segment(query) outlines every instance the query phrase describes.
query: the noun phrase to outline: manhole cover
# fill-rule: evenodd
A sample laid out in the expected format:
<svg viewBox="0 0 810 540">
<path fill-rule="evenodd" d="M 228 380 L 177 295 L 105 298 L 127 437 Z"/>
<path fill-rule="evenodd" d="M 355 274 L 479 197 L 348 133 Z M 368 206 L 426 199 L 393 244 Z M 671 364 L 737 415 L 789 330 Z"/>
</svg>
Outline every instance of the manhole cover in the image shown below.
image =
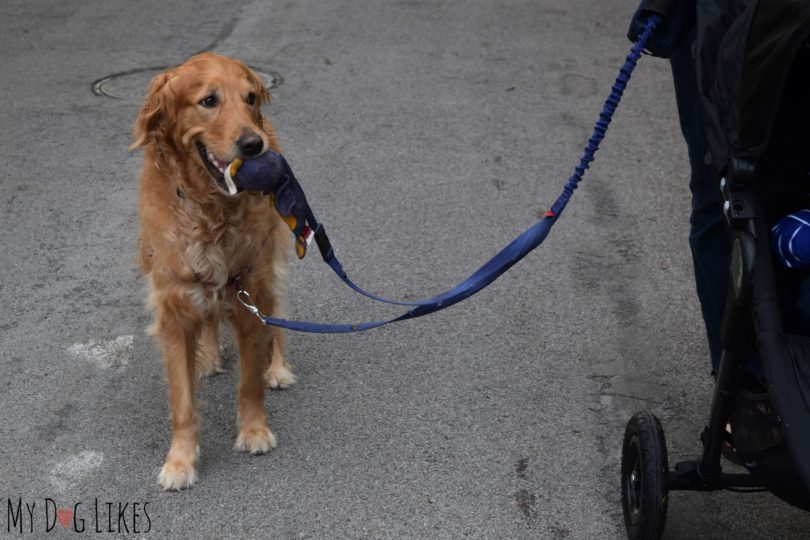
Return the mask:
<svg viewBox="0 0 810 540">
<path fill-rule="evenodd" d="M 95 95 L 117 99 L 141 101 L 147 90 L 149 83 L 153 77 L 167 68 L 166 66 L 142 68 L 135 70 L 113 74 L 96 80 L 92 85 L 92 90 Z M 250 66 L 262 79 L 266 88 L 270 90 L 277 88 L 283 81 L 282 77 L 274 72 Z"/>
</svg>

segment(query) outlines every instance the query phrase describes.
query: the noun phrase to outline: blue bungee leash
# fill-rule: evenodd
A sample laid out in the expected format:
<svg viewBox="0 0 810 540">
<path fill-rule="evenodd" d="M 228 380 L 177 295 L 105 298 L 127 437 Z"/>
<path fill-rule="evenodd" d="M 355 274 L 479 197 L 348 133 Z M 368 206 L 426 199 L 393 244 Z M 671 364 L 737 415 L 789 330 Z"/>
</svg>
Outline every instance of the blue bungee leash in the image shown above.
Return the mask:
<svg viewBox="0 0 810 540">
<path fill-rule="evenodd" d="M 296 253 L 302 259 L 310 242 L 314 239 L 325 261 L 345 284 L 360 294 L 380 302 L 413 307 L 409 311 L 392 319 L 354 324 L 334 324 L 282 319 L 265 315 L 254 303 L 248 292 L 238 287 L 236 298 L 265 324 L 302 332 L 329 333 L 346 333 L 364 331 L 395 322 L 423 316 L 451 306 L 475 294 L 491 283 L 544 241 L 550 230 L 561 214 L 595 156 L 638 60 L 652 34 L 661 20 L 657 14 L 650 14 L 617 77 L 578 165 L 564 186 L 563 191 L 542 219 L 526 230 L 459 285 L 432 298 L 418 301 L 402 301 L 387 299 L 365 291 L 350 279 L 339 262 L 323 227 L 316 219 L 301 188 L 284 157 L 269 150 L 260 157 L 242 162 L 237 160 L 228 167 L 226 175 L 236 188 L 267 193 L 281 216 L 296 236 Z"/>
</svg>

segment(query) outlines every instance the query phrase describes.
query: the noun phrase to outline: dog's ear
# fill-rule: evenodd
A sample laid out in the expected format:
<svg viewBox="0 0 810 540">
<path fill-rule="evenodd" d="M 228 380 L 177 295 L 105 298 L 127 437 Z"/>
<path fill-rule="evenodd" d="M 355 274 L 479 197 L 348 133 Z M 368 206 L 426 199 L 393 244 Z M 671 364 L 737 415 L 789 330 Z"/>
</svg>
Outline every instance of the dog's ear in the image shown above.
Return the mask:
<svg viewBox="0 0 810 540">
<path fill-rule="evenodd" d="M 129 149 L 133 150 L 143 146 L 154 140 L 163 139 L 168 135 L 168 127 L 174 124 L 175 110 L 174 96 L 169 83 L 174 75 L 174 69 L 169 69 L 155 76 L 150 83 L 148 91 L 133 128 L 133 142 Z"/>
<path fill-rule="evenodd" d="M 258 76 L 255 72 L 242 62 L 238 62 L 239 64 L 245 72 L 248 79 L 252 86 L 254 87 L 257 97 L 259 97 L 258 104 L 260 106 L 265 103 L 270 103 L 271 97 L 260 76 Z"/>
</svg>

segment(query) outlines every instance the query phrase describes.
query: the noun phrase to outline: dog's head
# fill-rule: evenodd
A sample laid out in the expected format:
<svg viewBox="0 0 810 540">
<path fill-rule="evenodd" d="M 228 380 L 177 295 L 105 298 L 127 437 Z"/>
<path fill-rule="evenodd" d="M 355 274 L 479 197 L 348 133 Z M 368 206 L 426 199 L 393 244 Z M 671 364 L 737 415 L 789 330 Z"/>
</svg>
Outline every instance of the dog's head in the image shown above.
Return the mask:
<svg viewBox="0 0 810 540">
<path fill-rule="evenodd" d="M 192 182 L 196 179 L 206 179 L 207 185 L 187 186 L 202 192 L 209 191 L 214 187 L 223 192 L 228 192 L 224 177 L 224 169 L 233 159 L 248 159 L 262 154 L 268 147 L 276 149 L 276 142 L 271 127 L 261 112 L 261 105 L 270 97 L 259 76 L 241 62 L 217 54 L 205 52 L 194 56 L 178 67 L 167 70 L 154 77 L 133 129 L 134 140 L 131 149 L 155 143 L 162 154 L 171 153 L 178 166 L 185 169 L 197 167 L 208 173 L 185 175 L 184 181 Z"/>
</svg>

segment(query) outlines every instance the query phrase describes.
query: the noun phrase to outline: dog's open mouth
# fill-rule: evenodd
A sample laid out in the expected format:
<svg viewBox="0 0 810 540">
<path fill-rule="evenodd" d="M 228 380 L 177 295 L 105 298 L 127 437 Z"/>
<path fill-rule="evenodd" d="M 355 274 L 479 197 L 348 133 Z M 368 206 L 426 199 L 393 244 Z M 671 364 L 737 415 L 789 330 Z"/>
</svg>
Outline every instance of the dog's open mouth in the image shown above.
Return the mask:
<svg viewBox="0 0 810 540">
<path fill-rule="evenodd" d="M 215 181 L 217 187 L 226 193 L 233 196 L 242 191 L 242 189 L 236 186 L 231 176 L 230 169 L 230 164 L 218 159 L 204 144 L 197 142 L 197 146 L 200 157 L 206 168 Z"/>
</svg>

